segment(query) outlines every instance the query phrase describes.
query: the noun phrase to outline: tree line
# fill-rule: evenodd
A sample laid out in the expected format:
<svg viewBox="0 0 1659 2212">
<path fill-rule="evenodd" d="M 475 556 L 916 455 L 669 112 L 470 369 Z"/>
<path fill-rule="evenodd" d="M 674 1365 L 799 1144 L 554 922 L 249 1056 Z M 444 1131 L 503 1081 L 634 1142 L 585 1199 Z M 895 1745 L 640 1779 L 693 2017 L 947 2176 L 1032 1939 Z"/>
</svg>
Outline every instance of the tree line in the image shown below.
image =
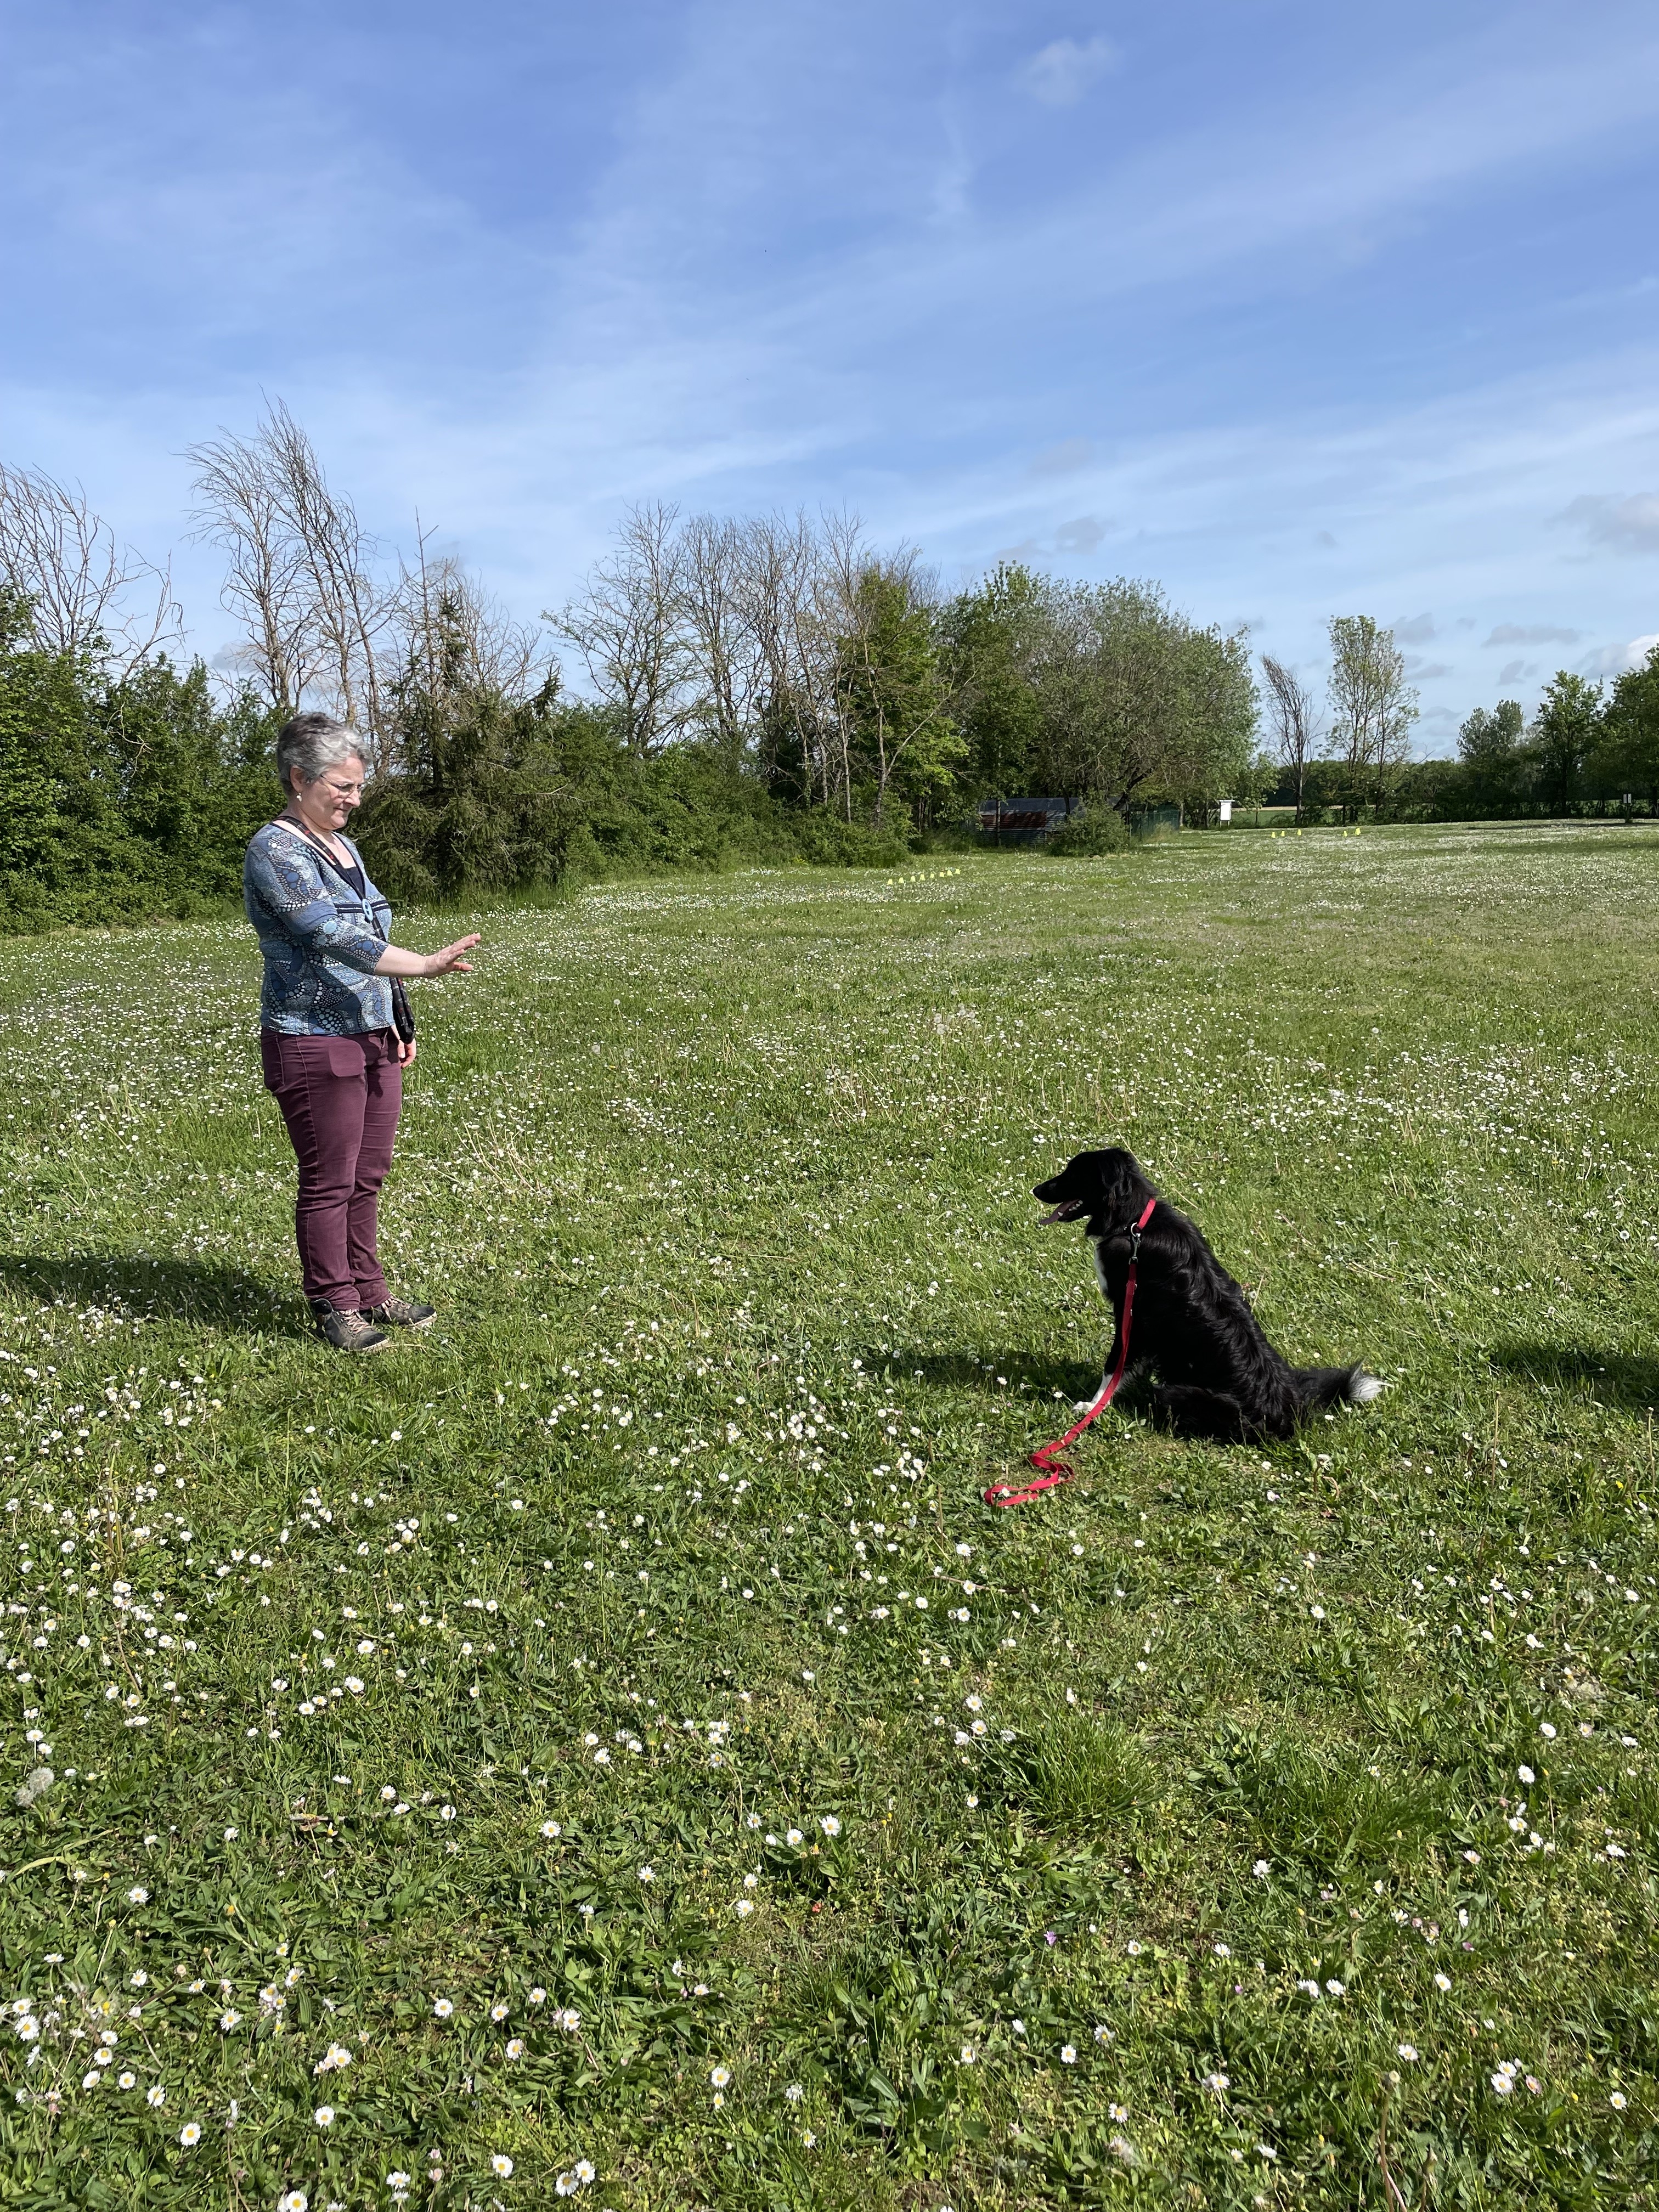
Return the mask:
<svg viewBox="0 0 1659 2212">
<path fill-rule="evenodd" d="M 1379 817 L 1460 819 L 1609 813 L 1659 815 L 1659 646 L 1608 686 L 1572 672 L 1558 671 L 1529 720 L 1514 699 L 1473 710 L 1460 726 L 1456 759 L 1410 760 L 1407 741 L 1418 712 L 1416 694 L 1405 680 L 1405 659 L 1389 633 L 1362 617 L 1330 622 L 1331 665 L 1323 703 L 1299 674 L 1268 655 L 1262 662 L 1271 750 L 1258 757 L 1249 795 L 1294 807 L 1298 821 L 1336 810 L 1346 819 L 1364 811 Z"/>
<path fill-rule="evenodd" d="M 1600 690 L 1561 676 L 1528 728 L 1510 702 L 1466 725 L 1459 763 L 1407 760 L 1417 703 L 1392 635 L 1363 616 L 1334 620 L 1324 698 L 1272 657 L 1255 673 L 1246 635 L 1194 623 L 1150 581 L 1069 582 L 1009 562 L 963 589 L 947 590 L 915 549 L 876 547 L 849 515 L 718 517 L 653 503 L 631 509 L 579 588 L 533 628 L 513 620 L 418 522 L 405 553 L 378 540 L 280 401 L 246 438 L 223 434 L 192 448 L 192 536 L 219 550 L 234 643 L 211 671 L 186 651 L 167 572 L 124 550 L 81 495 L 39 471 L 0 469 L 0 928 L 184 913 L 234 896 L 244 842 L 277 802 L 270 771 L 276 728 L 301 705 L 324 707 L 362 731 L 373 779 L 358 829 L 373 871 L 395 898 L 533 890 L 574 877 L 749 860 L 891 863 L 921 842 L 957 831 L 981 797 L 1057 793 L 1074 803 L 1062 848 L 1102 850 L 1137 812 L 1171 805 L 1200 819 L 1219 800 L 1289 790 L 1300 809 L 1497 811 L 1576 804 L 1620 781 L 1659 810 L 1650 774 L 1653 674 Z"/>
</svg>

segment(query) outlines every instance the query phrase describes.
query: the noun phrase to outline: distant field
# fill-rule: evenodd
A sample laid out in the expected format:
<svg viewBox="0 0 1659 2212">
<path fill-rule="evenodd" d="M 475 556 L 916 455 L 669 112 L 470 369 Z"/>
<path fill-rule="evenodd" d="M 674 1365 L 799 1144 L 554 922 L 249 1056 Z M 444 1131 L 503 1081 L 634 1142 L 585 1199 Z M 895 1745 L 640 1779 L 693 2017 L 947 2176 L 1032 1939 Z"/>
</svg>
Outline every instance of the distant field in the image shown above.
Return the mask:
<svg viewBox="0 0 1659 2212">
<path fill-rule="evenodd" d="M 386 1216 L 396 1280 L 444 1308 L 434 1335 L 357 1365 L 307 1339 L 290 1243 L 291 1156 L 257 1073 L 253 939 L 233 924 L 0 944 L 0 1595 L 6 1606 L 0 1773 L 0 2205 L 541 2208 L 562 2191 L 617 2207 L 1640 2206 L 1659 2198 L 1654 1464 L 1659 833 L 1498 826 L 1178 840 L 1102 861 L 971 858 L 904 877 L 803 872 L 600 890 L 551 911 L 488 915 L 478 973 L 422 994 L 422 1049 Z M 1115 1412 L 1081 1449 L 1079 1484 L 1005 1514 L 979 1500 L 1098 1378 L 1104 1316 L 1076 1232 L 1038 1231 L 1029 1186 L 1083 1143 L 1117 1139 L 1197 1218 L 1294 1357 L 1368 1359 L 1391 1388 L 1285 1450 L 1184 1449 Z M 27 1808 L 13 1794 L 43 1763 L 58 1778 Z"/>
</svg>

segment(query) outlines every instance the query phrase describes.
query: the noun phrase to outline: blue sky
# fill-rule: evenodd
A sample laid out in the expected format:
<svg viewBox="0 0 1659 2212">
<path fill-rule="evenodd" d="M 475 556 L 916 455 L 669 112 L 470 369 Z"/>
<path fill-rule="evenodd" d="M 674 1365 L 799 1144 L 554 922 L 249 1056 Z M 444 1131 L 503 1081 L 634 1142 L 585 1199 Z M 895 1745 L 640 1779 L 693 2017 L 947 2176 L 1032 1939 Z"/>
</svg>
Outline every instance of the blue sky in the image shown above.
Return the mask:
<svg viewBox="0 0 1659 2212">
<path fill-rule="evenodd" d="M 72 477 L 141 550 L 173 552 L 193 642 L 210 654 L 228 638 L 211 556 L 183 544 L 191 440 L 253 425 L 264 393 L 285 398 L 374 526 L 407 544 L 416 511 L 525 616 L 565 596 L 627 502 L 659 497 L 694 508 L 852 507 L 877 539 L 916 542 L 952 583 L 1010 552 L 1079 577 L 1152 576 L 1200 620 L 1254 624 L 1256 644 L 1317 672 L 1326 617 L 1362 611 L 1401 626 L 1423 696 L 1420 750 L 1443 748 L 1468 708 L 1511 692 L 1529 705 L 1557 665 L 1610 672 L 1659 629 L 1659 9 L 1610 0 L 1544 6 L 1179 0 L 1148 6 L 636 0 L 628 5 L 288 0 L 280 7 L 0 3 L 0 459 Z"/>
</svg>

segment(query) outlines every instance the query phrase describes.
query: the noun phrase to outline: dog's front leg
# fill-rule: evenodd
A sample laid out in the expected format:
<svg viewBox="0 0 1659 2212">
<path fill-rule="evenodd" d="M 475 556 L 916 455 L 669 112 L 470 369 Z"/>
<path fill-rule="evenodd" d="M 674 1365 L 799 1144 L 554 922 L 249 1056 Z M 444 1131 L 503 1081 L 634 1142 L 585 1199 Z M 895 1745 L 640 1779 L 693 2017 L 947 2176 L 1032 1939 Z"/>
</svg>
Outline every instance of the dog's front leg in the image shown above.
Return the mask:
<svg viewBox="0 0 1659 2212">
<path fill-rule="evenodd" d="M 1116 1371 L 1121 1350 L 1121 1330 L 1116 1330 L 1108 1354 L 1101 1382 L 1095 1393 L 1087 1398 L 1074 1402 L 1074 1412 L 1084 1413 L 1103 1395 L 1112 1376 Z"/>
</svg>

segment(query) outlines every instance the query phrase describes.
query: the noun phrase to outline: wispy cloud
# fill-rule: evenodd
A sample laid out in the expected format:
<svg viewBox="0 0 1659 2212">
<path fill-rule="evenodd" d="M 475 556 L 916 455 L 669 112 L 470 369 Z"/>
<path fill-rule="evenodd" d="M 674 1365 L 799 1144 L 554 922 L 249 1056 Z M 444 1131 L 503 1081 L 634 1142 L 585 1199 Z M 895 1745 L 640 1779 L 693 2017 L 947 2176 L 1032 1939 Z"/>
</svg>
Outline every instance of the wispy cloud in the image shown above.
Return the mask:
<svg viewBox="0 0 1659 2212">
<path fill-rule="evenodd" d="M 1118 50 L 1109 39 L 1097 35 L 1083 41 L 1066 37 L 1047 45 L 1027 60 L 1020 72 L 1020 80 L 1031 96 L 1046 106 L 1062 107 L 1076 105 L 1100 78 L 1116 67 L 1120 59 Z"/>
<path fill-rule="evenodd" d="M 879 537 L 915 539 L 954 576 L 1013 544 L 1060 568 L 1153 574 L 1203 619 L 1256 605 L 1274 651 L 1316 659 L 1330 612 L 1433 607 L 1406 643 L 1521 629 L 1626 639 L 1652 623 L 1644 563 L 1645 493 L 1586 496 L 1583 486 L 1659 483 L 1659 361 L 1628 270 L 1646 246 L 1637 192 L 1659 143 L 1659 25 L 1637 0 L 1586 0 L 1570 21 L 1520 0 L 1484 0 L 1480 19 L 1409 0 L 1389 51 L 1306 0 L 1249 22 L 1216 1 L 1136 22 L 1131 100 L 1099 100 L 1115 55 L 1086 24 L 1047 43 L 981 0 L 950 13 L 872 0 L 641 0 L 637 10 L 547 13 L 512 0 L 463 31 L 435 0 L 404 0 L 388 38 L 375 10 L 164 10 L 89 1 L 17 20 L 0 96 L 0 171 L 20 216 L 0 238 L 0 286 L 23 308 L 0 329 L 3 456 L 80 475 L 135 543 L 163 550 L 185 501 L 181 447 L 219 422 L 247 428 L 267 391 L 285 395 L 378 525 L 404 532 L 416 506 L 526 614 L 563 596 L 628 500 L 658 495 L 720 508 L 851 506 Z M 204 645 L 220 642 L 207 556 L 185 550 L 179 574 Z M 1559 271 L 1537 261 L 1537 215 L 1547 205 L 1565 241 Z M 1561 311 L 1593 287 L 1595 314 Z"/>
<path fill-rule="evenodd" d="M 1556 520 L 1581 532 L 1588 542 L 1628 553 L 1659 553 L 1659 494 L 1645 493 L 1623 496 L 1582 495 L 1573 500 Z"/>
<path fill-rule="evenodd" d="M 1581 634 L 1578 630 L 1557 625 L 1502 623 L 1495 626 L 1483 641 L 1483 649 L 1522 645 L 1534 646 L 1555 643 L 1571 644 L 1577 642 Z"/>
</svg>

